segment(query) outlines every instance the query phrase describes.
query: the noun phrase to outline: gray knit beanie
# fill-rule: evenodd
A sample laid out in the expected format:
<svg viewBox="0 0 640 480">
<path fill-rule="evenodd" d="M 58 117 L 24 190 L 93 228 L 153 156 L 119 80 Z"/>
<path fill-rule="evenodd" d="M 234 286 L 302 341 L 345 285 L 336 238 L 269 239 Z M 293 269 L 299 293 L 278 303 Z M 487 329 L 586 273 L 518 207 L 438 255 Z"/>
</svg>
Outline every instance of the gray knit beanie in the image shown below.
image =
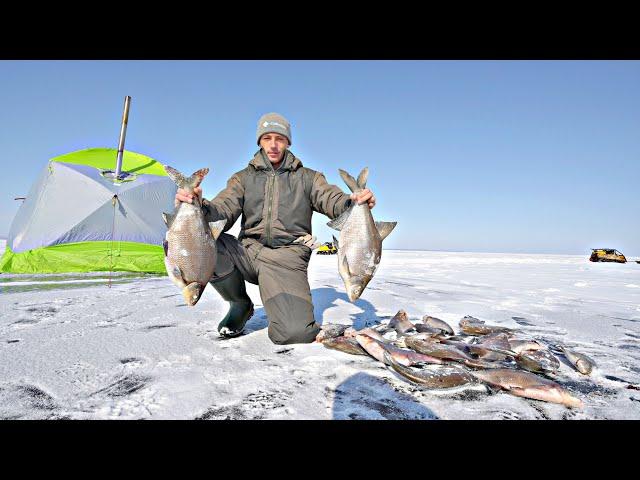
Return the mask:
<svg viewBox="0 0 640 480">
<path fill-rule="evenodd" d="M 257 129 L 257 144 L 260 145 L 260 137 L 266 133 L 277 133 L 284 136 L 288 139 L 290 146 L 292 143 L 292 138 L 290 125 L 286 118 L 277 113 L 268 113 L 259 118 Z"/>
</svg>

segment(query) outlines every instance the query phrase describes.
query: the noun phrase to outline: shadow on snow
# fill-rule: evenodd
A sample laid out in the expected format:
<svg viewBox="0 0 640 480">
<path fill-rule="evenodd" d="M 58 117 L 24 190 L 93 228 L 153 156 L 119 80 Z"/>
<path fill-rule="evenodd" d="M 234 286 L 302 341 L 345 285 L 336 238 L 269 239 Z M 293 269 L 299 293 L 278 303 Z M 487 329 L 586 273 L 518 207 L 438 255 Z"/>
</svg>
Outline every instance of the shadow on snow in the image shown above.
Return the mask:
<svg viewBox="0 0 640 480">
<path fill-rule="evenodd" d="M 360 372 L 350 377 L 336 387 L 334 392 L 333 419 L 340 420 L 358 419 L 377 420 L 433 420 L 439 418 L 434 412 L 408 395 L 397 391 L 384 379 Z"/>
</svg>

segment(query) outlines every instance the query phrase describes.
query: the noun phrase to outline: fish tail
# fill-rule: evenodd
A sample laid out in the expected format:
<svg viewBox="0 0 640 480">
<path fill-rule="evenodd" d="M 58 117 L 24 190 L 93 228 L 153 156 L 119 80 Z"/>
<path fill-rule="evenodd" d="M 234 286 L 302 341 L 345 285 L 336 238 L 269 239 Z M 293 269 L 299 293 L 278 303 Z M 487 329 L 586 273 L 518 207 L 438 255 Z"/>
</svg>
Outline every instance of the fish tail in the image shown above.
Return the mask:
<svg viewBox="0 0 640 480">
<path fill-rule="evenodd" d="M 350 174 L 343 170 L 339 169 L 338 169 L 341 177 L 352 192 L 356 193 L 360 191 L 361 189 L 358 185 L 358 183 Z"/>
<path fill-rule="evenodd" d="M 179 171 L 167 165 L 164 165 L 164 169 L 169 177 L 170 177 L 179 188 L 192 192 L 195 188 L 199 186 L 209 170 L 208 168 L 202 168 L 193 173 L 190 177 L 186 177 Z"/>
<path fill-rule="evenodd" d="M 368 172 L 368 167 L 364 167 L 360 173 L 357 179 L 357 184 L 361 189 L 365 189 L 369 171 Z"/>
</svg>

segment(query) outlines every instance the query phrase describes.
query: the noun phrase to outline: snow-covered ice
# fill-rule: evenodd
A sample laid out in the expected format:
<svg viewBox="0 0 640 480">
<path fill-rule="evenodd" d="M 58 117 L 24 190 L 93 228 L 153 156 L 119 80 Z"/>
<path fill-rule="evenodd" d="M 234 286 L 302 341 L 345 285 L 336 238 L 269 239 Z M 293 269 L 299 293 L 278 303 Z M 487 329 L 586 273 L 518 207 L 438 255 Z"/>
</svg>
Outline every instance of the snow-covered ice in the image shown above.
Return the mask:
<svg viewBox="0 0 640 480">
<path fill-rule="evenodd" d="M 0 418 L 45 419 L 423 419 L 640 419 L 640 272 L 640 264 L 590 264 L 586 256 L 465 253 L 385 250 L 376 276 L 355 305 L 349 302 L 337 270 L 337 256 L 312 255 L 309 272 L 317 322 L 345 323 L 359 328 L 384 320 L 403 308 L 414 322 L 427 313 L 449 322 L 457 332 L 459 319 L 468 314 L 494 324 L 518 329 L 525 334 L 548 342 L 560 342 L 592 357 L 599 366 L 590 377 L 581 376 L 563 358 L 558 380 L 586 403 L 580 410 L 488 391 L 483 385 L 436 393 L 409 383 L 374 359 L 330 350 L 320 345 L 273 345 L 267 337 L 267 321 L 256 286 L 246 284 L 257 309 L 245 336 L 221 341 L 215 327 L 228 308 L 209 285 L 196 307 L 186 306 L 177 287 L 165 276 L 114 274 L 109 289 L 107 273 L 55 275 L 0 275 Z"/>
</svg>

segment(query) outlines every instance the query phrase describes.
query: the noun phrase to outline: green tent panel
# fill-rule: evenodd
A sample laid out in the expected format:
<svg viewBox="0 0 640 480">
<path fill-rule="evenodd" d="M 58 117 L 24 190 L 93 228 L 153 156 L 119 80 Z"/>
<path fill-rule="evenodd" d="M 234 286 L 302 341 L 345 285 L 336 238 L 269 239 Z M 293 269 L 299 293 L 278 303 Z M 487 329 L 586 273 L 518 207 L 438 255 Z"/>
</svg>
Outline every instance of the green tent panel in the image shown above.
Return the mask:
<svg viewBox="0 0 640 480">
<path fill-rule="evenodd" d="M 95 242 L 86 242 L 63 244 L 29 250 L 21 253 L 13 253 L 8 246 L 0 261 L 0 271 L 23 274 L 75 272 L 124 271 L 166 274 L 163 249 L 161 246 L 132 242 L 93 241 Z"/>
<path fill-rule="evenodd" d="M 50 162 L 60 162 L 79 165 L 86 165 L 94 167 L 101 170 L 115 170 L 115 159 L 117 155 L 117 150 L 109 148 L 91 148 L 62 155 L 51 159 Z M 145 155 L 125 150 L 123 154 L 122 170 L 129 173 L 142 174 L 148 174 L 160 176 L 167 176 L 161 164 L 155 160 Z"/>
</svg>

